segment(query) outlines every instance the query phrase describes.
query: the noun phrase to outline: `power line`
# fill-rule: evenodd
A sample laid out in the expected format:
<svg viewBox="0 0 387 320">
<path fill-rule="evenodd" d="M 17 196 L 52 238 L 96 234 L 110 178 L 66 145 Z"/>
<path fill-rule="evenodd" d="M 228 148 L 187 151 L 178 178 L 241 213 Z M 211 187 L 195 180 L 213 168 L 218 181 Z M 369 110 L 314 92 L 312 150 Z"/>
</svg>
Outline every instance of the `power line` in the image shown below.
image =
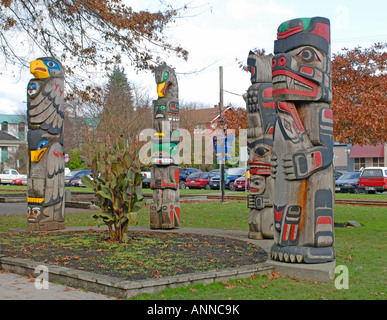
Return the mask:
<svg viewBox="0 0 387 320">
<path fill-rule="evenodd" d="M 230 94 L 238 96 L 243 97 L 243 95 L 235 93 L 225 90 L 223 91 L 226 92 Z"/>
</svg>

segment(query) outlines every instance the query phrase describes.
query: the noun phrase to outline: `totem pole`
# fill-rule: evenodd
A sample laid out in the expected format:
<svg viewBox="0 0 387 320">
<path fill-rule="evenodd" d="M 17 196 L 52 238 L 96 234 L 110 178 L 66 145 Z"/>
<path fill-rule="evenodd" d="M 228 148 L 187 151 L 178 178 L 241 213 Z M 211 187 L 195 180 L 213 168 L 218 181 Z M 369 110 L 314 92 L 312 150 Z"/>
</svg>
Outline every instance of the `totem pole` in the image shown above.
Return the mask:
<svg viewBox="0 0 387 320">
<path fill-rule="evenodd" d="M 43 231 L 65 229 L 64 214 L 64 166 L 65 168 L 63 145 L 64 92 L 64 69 L 59 61 L 49 56 L 30 62 L 30 72 L 36 77 L 29 81 L 27 92 L 28 147 L 29 153 L 28 182 L 27 193 L 28 213 L 27 218 L 29 231 Z"/>
<path fill-rule="evenodd" d="M 272 154 L 272 175 L 275 179 L 274 186 L 274 243 L 271 249 L 271 259 L 290 262 L 320 263 L 335 260 L 334 246 L 333 219 L 334 194 L 333 171 L 332 163 L 333 157 L 332 111 L 330 107 L 332 96 L 330 50 L 330 23 L 328 19 L 320 17 L 294 19 L 283 23 L 279 26 L 274 48 L 275 55 L 272 61 L 273 100 L 277 102 L 277 120 L 274 133 L 274 148 Z"/>
<path fill-rule="evenodd" d="M 273 195 L 274 181 L 271 175 L 271 165 L 270 160 L 273 147 L 273 140 L 274 126 L 276 118 L 276 106 L 272 96 L 271 69 L 272 59 L 273 55 L 260 56 L 250 51 L 247 62 L 248 67 L 251 74 L 251 85 L 247 92 L 247 119 L 248 123 L 247 144 L 249 152 L 250 180 L 250 193 L 248 196 L 248 208 L 251 208 L 248 219 L 249 227 L 248 237 L 254 239 L 273 238 Z"/>
<path fill-rule="evenodd" d="M 169 67 L 165 65 L 161 65 L 155 69 L 155 78 L 157 85 L 158 100 L 153 101 L 154 116 L 153 124 L 156 132 L 152 141 L 153 148 L 152 161 L 153 165 L 151 173 L 151 188 L 154 190 L 153 195 L 153 201 L 150 207 L 150 227 L 153 229 L 169 229 L 179 227 L 180 223 L 179 180 L 179 170 L 177 164 L 179 161 L 179 147 L 180 137 L 178 128 L 179 124 L 178 84 L 174 71 Z"/>
</svg>

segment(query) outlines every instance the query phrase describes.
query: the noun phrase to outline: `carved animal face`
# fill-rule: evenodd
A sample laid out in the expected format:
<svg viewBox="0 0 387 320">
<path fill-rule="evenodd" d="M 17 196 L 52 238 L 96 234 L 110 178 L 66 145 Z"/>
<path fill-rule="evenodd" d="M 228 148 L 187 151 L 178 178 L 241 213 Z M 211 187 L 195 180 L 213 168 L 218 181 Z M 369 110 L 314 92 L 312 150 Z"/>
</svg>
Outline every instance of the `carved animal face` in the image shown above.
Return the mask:
<svg viewBox="0 0 387 320">
<path fill-rule="evenodd" d="M 275 55 L 272 61 L 272 71 L 273 97 L 275 101 L 319 101 L 330 102 L 332 97 L 331 81 L 330 74 L 331 65 L 330 58 L 330 29 L 329 20 L 324 18 L 317 17 L 311 18 L 294 19 L 283 23 L 279 27 L 274 49 Z"/>
<path fill-rule="evenodd" d="M 154 108 L 154 118 L 157 119 L 166 119 L 167 115 L 167 106 L 163 104 L 156 104 Z"/>
<path fill-rule="evenodd" d="M 177 79 L 173 70 L 173 69 L 166 65 L 162 65 L 157 67 L 155 71 L 155 78 L 157 85 L 157 89 L 158 97 L 161 98 L 166 97 L 170 99 L 178 99 L 178 86 Z"/>
<path fill-rule="evenodd" d="M 27 213 L 27 219 L 28 221 L 33 223 L 38 221 L 42 219 L 43 217 L 43 208 L 41 205 L 33 204 L 28 204 Z"/>
<path fill-rule="evenodd" d="M 34 76 L 36 79 L 40 79 L 52 77 L 60 77 L 64 75 L 64 69 L 60 62 L 56 59 L 52 57 L 43 57 L 30 62 L 30 71 Z"/>
</svg>

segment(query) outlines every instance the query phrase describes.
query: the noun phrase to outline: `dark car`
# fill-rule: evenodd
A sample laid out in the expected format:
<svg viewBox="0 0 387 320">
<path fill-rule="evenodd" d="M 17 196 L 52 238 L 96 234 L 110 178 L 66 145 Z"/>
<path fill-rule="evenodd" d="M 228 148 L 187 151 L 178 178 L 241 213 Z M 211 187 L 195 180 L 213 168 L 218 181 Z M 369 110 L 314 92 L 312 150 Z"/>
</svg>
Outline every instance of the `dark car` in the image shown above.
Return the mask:
<svg viewBox="0 0 387 320">
<path fill-rule="evenodd" d="M 202 170 L 194 168 L 185 168 L 179 167 L 179 188 L 181 189 L 185 189 L 185 182 L 188 176 L 193 173 L 198 172 L 202 172 Z"/>
<path fill-rule="evenodd" d="M 245 174 L 245 168 L 230 168 L 225 171 L 225 188 L 227 188 L 233 191 L 235 190 L 234 185 L 235 180 Z M 220 189 L 220 176 L 218 175 L 211 178 L 210 185 L 211 189 Z"/>
<path fill-rule="evenodd" d="M 213 169 L 215 170 L 211 170 L 210 173 L 214 175 L 220 175 L 220 169 Z"/>
<path fill-rule="evenodd" d="M 339 177 L 335 182 L 335 191 L 338 192 L 343 192 L 358 193 L 359 191 L 359 184 L 360 172 L 347 172 Z"/>
<path fill-rule="evenodd" d="M 87 187 L 83 184 L 82 177 L 86 176 L 89 177 L 90 180 L 94 180 L 93 179 L 91 175 L 88 174 L 86 175 L 79 176 L 79 177 L 72 180 L 71 179 L 70 185 L 76 187 Z"/>
<path fill-rule="evenodd" d="M 79 170 L 77 171 L 73 171 L 67 175 L 65 177 L 65 186 L 72 186 L 72 182 L 74 181 L 78 181 L 81 177 L 85 175 L 90 175 L 90 177 L 92 173 L 91 170 Z"/>
<path fill-rule="evenodd" d="M 339 179 L 342 175 L 342 173 L 340 172 L 334 171 L 335 176 L 335 180 Z"/>
<path fill-rule="evenodd" d="M 191 174 L 186 178 L 185 185 L 186 188 L 198 188 L 203 189 L 210 190 L 210 180 L 212 176 L 212 174 L 207 172 L 197 172 Z"/>
<path fill-rule="evenodd" d="M 142 178 L 142 187 L 145 188 L 149 188 L 151 183 L 151 172 L 149 171 L 143 171 L 141 172 Z"/>
</svg>

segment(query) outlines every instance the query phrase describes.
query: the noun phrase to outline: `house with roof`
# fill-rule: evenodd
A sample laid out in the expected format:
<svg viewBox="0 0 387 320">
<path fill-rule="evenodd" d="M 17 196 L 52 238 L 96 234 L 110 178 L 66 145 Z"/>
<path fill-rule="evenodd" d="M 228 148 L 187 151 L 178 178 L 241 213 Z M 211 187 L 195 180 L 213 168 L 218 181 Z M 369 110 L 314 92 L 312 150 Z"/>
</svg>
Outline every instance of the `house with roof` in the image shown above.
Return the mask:
<svg viewBox="0 0 387 320">
<path fill-rule="evenodd" d="M 20 146 L 27 145 L 27 130 L 26 117 L 18 115 L 0 115 L 0 167 L 1 169 L 7 166 L 18 169 L 17 166 L 19 162 L 16 160 L 26 160 L 24 159 L 14 159 L 14 163 L 9 163 L 9 162 L 17 152 L 19 150 Z"/>
<path fill-rule="evenodd" d="M 359 146 L 361 145 L 343 144 L 335 143 L 333 148 L 334 150 L 334 166 L 336 171 L 344 173 L 347 172 L 358 172 L 362 169 L 368 167 L 383 167 L 387 166 L 387 144 L 383 143 L 378 144 L 375 146 L 369 145 Z"/>
<path fill-rule="evenodd" d="M 191 131 L 194 129 L 212 129 L 212 130 L 217 128 L 220 117 L 220 110 L 218 105 L 216 105 L 212 108 L 205 108 L 189 110 L 184 110 L 180 115 L 180 126 Z M 222 118 L 234 112 L 233 107 L 229 106 L 223 108 L 222 113 Z"/>
</svg>

